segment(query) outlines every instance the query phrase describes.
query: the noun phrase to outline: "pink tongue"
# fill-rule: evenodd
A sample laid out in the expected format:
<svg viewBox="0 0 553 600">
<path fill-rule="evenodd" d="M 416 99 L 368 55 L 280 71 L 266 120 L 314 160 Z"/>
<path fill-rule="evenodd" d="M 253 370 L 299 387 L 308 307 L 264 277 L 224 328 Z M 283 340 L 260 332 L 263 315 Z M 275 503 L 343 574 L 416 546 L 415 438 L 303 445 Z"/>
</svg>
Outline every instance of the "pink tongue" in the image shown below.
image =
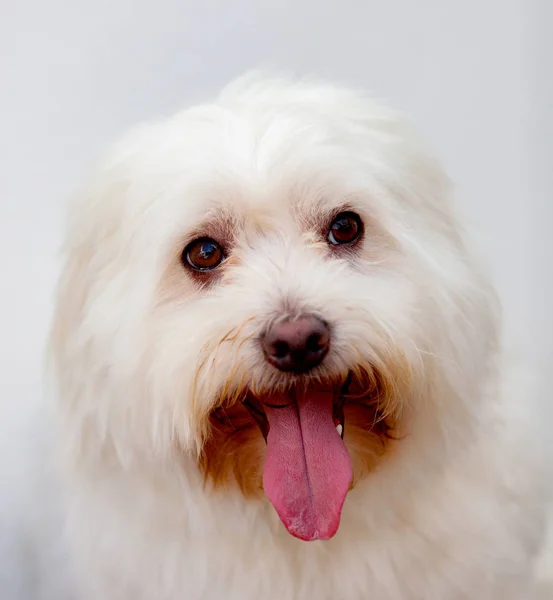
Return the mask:
<svg viewBox="0 0 553 600">
<path fill-rule="evenodd" d="M 339 526 L 342 507 L 352 479 L 352 468 L 350 458 L 345 446 L 335 427 L 332 408 L 333 395 L 331 391 L 311 391 L 293 398 L 287 394 L 277 395 L 264 399 L 264 407 L 270 426 L 267 442 L 267 452 L 263 480 L 265 492 L 285 526 L 292 535 L 305 541 L 329 539 L 334 536 Z"/>
</svg>

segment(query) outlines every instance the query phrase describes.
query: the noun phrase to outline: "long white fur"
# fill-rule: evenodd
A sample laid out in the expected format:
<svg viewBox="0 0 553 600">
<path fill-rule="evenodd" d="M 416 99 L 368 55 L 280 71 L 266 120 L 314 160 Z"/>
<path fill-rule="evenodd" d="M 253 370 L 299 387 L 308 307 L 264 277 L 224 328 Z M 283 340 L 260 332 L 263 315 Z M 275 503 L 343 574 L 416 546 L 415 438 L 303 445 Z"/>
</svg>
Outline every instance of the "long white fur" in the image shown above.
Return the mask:
<svg viewBox="0 0 553 600">
<path fill-rule="evenodd" d="M 543 551 L 550 494 L 543 398 L 535 382 L 507 357 L 510 348 L 502 333 L 498 303 L 479 262 L 471 254 L 453 208 L 449 182 L 408 124 L 398 115 L 353 92 L 327 85 L 251 76 L 231 84 L 215 102 L 136 129 L 117 144 L 71 211 L 64 251 L 65 261 L 50 347 L 56 390 L 49 432 L 45 461 L 54 465 L 39 489 L 40 497 L 27 522 L 27 543 L 36 569 L 33 598 L 88 600 L 367 600 L 532 600 L 553 597 L 546 585 L 551 572 Z M 360 361 L 388 363 L 401 354 L 410 366 L 409 386 L 401 398 L 407 433 L 392 456 L 348 494 L 338 535 L 328 542 L 302 543 L 287 534 L 267 500 L 246 500 L 237 490 L 206 491 L 194 459 L 203 442 L 202 419 L 224 385 L 275 388 L 285 383 L 263 360 L 255 339 L 267 322 L 285 312 L 315 311 L 333 324 L 334 337 L 325 369 L 337 373 Z M 235 260 L 211 287 L 200 288 L 179 264 L 180 251 L 206 219 L 222 208 L 234 216 Z M 358 211 L 368 226 L 360 257 L 333 259 L 306 224 L 320 214 L 346 205 Z"/>
</svg>

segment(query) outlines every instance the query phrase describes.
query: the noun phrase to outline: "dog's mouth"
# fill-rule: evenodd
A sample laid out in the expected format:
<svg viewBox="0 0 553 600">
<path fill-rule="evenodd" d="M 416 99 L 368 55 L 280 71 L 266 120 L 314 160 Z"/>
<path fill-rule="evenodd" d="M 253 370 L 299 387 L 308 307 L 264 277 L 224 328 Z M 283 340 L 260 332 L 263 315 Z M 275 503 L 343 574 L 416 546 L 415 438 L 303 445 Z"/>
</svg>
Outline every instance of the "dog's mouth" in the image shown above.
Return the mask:
<svg viewBox="0 0 553 600">
<path fill-rule="evenodd" d="M 210 416 L 212 434 L 208 439 L 200 462 L 201 470 L 216 484 L 226 483 L 232 477 L 246 496 L 263 490 L 290 534 L 305 541 L 325 540 L 333 537 L 339 528 L 342 510 L 347 493 L 358 479 L 374 469 L 391 442 L 398 439 L 401 406 L 400 393 L 401 373 L 396 377 L 390 372 L 372 366 L 368 368 L 358 367 L 350 373 L 322 383 L 310 377 L 295 377 L 285 389 L 261 391 L 250 388 L 239 395 L 223 396 Z M 260 431 L 266 442 L 265 452 L 259 452 L 260 436 L 255 429 Z"/>
<path fill-rule="evenodd" d="M 317 384 L 297 385 L 284 392 L 256 396 L 251 392 L 243 402 L 259 427 L 267 443 L 267 451 L 263 475 L 264 490 L 284 525 L 293 536 L 306 541 L 328 539 L 334 536 L 339 526 L 342 508 L 353 477 L 352 465 L 349 454 L 343 441 L 345 423 L 343 405 L 351 380 L 349 376 L 344 385 Z"/>
</svg>

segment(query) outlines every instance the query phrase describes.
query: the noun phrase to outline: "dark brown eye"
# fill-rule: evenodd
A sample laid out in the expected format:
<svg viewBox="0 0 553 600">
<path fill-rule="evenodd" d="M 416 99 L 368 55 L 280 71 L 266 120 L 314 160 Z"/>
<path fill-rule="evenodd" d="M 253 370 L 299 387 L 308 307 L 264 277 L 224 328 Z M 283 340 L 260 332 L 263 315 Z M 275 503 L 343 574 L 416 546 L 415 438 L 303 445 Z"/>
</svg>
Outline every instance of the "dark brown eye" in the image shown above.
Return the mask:
<svg viewBox="0 0 553 600">
<path fill-rule="evenodd" d="M 224 258 L 224 254 L 222 248 L 217 242 L 210 238 L 201 238 L 190 243 L 185 249 L 183 253 L 183 263 L 188 265 L 193 269 L 199 271 L 208 271 L 214 269 L 220 265 Z"/>
<path fill-rule="evenodd" d="M 356 241 L 362 233 L 362 222 L 360 218 L 356 213 L 350 212 L 345 212 L 339 214 L 332 222 L 328 234 L 328 240 L 333 246 L 350 244 Z"/>
</svg>

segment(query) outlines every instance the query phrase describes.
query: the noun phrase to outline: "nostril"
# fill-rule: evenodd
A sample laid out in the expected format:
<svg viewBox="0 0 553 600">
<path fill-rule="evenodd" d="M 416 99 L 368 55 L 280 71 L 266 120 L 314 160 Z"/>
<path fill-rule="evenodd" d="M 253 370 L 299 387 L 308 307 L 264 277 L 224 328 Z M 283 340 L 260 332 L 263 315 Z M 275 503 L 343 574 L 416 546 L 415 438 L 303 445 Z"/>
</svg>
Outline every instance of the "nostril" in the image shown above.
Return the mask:
<svg viewBox="0 0 553 600">
<path fill-rule="evenodd" d="M 287 342 L 281 341 L 276 341 L 273 345 L 273 354 L 275 358 L 285 358 L 290 352 L 290 348 Z"/>
<path fill-rule="evenodd" d="M 314 333 L 308 337 L 306 344 L 306 350 L 309 352 L 316 352 L 320 350 L 324 347 L 322 336 L 318 333 Z"/>
</svg>

